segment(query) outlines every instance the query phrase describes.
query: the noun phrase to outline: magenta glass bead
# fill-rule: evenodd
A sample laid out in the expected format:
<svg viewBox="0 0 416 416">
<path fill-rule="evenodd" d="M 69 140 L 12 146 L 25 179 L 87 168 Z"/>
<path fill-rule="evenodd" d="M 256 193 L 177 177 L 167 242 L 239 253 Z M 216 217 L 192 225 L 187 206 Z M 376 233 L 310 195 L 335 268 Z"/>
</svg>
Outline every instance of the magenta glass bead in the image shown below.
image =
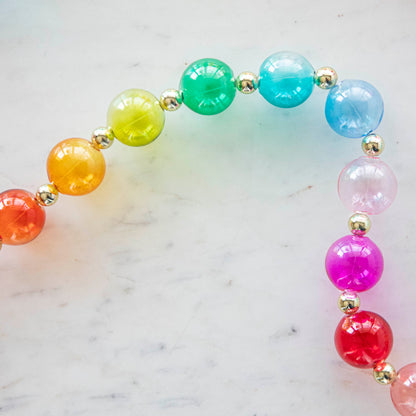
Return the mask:
<svg viewBox="0 0 416 416">
<path fill-rule="evenodd" d="M 416 416 L 416 363 L 411 363 L 400 369 L 395 380 L 391 385 L 391 397 L 394 405 L 398 412 L 403 416 Z"/>
<path fill-rule="evenodd" d="M 347 208 L 353 211 L 364 212 L 370 214 L 378 214 L 382 212 L 390 206 L 394 200 L 397 193 L 397 181 L 394 174 L 388 165 L 378 158 L 364 156 L 353 161 L 344 168 L 339 177 L 338 184 L 338 192 L 341 200 Z"/>
<path fill-rule="evenodd" d="M 375 243 L 367 237 L 363 237 L 352 235 L 347 235 L 334 242 L 327 252 L 325 263 L 327 274 L 330 279 L 339 290 L 351 290 L 359 292 L 367 290 L 374 286 L 379 280 L 382 274 L 384 266 L 384 260 L 381 252 Z"/>
</svg>

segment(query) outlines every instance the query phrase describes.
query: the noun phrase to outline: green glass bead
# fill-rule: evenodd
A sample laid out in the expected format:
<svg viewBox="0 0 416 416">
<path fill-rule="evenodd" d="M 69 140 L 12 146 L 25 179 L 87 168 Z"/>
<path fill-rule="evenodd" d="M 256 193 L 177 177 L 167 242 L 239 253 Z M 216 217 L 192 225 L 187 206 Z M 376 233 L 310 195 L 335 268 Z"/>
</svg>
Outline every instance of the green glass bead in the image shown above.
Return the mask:
<svg viewBox="0 0 416 416">
<path fill-rule="evenodd" d="M 189 66 L 183 74 L 180 83 L 180 88 L 183 93 L 183 100 L 184 104 L 197 113 L 205 115 L 212 115 L 217 114 L 225 110 L 232 102 L 235 96 L 236 92 L 235 84 L 232 70 L 228 65 L 221 61 L 216 59 L 205 58 L 196 61 Z"/>
</svg>

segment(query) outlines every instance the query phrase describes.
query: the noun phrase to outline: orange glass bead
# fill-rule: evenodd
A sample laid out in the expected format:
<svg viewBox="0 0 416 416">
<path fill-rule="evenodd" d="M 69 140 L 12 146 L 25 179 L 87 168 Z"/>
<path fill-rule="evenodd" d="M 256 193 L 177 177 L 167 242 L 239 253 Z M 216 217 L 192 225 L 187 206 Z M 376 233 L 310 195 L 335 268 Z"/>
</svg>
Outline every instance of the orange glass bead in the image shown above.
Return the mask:
<svg viewBox="0 0 416 416">
<path fill-rule="evenodd" d="M 44 208 L 37 203 L 34 195 L 24 190 L 16 189 L 12 189 L 0 193 L 0 235 L 4 244 L 15 245 L 25 244 L 36 238 L 44 226 L 45 220 L 45 213 Z"/>
<path fill-rule="evenodd" d="M 93 147 L 90 142 L 84 139 L 74 138 L 64 140 L 56 145 L 49 154 L 47 162 L 47 171 L 49 179 L 55 186 L 60 193 L 70 195 L 83 195 L 91 192 L 99 186 L 104 177 L 106 168 L 105 164 L 105 160 L 100 150 Z"/>
</svg>

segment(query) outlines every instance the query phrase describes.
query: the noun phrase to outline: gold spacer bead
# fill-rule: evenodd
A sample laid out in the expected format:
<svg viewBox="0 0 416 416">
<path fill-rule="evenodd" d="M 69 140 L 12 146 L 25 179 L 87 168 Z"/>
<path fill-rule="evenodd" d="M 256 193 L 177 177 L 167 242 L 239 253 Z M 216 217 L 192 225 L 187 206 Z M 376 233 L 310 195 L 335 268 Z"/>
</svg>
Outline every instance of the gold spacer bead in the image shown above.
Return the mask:
<svg viewBox="0 0 416 416">
<path fill-rule="evenodd" d="M 237 90 L 244 94 L 250 94 L 254 92 L 258 89 L 259 84 L 259 80 L 257 75 L 251 72 L 241 72 L 243 73 L 239 74 L 235 81 L 235 83 Z"/>
<path fill-rule="evenodd" d="M 91 137 L 91 142 L 92 146 L 98 150 L 102 150 L 107 149 L 113 144 L 114 140 L 114 135 L 113 131 L 109 128 L 105 127 L 100 127 L 96 129 L 95 129 Z"/>
<path fill-rule="evenodd" d="M 366 155 L 375 157 L 380 155 L 383 152 L 384 148 L 384 141 L 381 136 L 371 133 L 363 138 L 361 146 L 363 151 Z"/>
<path fill-rule="evenodd" d="M 374 366 L 373 373 L 374 378 L 379 384 L 386 385 L 391 384 L 394 380 L 396 377 L 396 372 L 394 368 L 391 364 L 387 362 L 381 361 Z"/>
<path fill-rule="evenodd" d="M 57 201 L 59 194 L 58 190 L 56 188 L 53 184 L 44 184 L 39 187 L 36 193 L 36 199 L 38 203 L 42 206 L 49 206 L 53 205 Z"/>
<path fill-rule="evenodd" d="M 182 92 L 175 89 L 168 89 L 163 92 L 162 93 L 159 100 L 160 105 L 164 111 L 175 111 L 179 109 L 182 104 L 183 100 L 183 97 Z"/>
<path fill-rule="evenodd" d="M 360 300 L 358 295 L 356 292 L 350 291 L 346 291 L 342 292 L 338 299 L 338 308 L 344 313 L 348 315 L 355 314 L 353 313 L 357 312 L 360 306 Z"/>
<path fill-rule="evenodd" d="M 355 213 L 349 218 L 348 223 L 348 227 L 352 234 L 359 236 L 362 236 L 369 232 L 371 228 L 371 221 L 368 215 L 367 215 L 363 213 Z"/>
<path fill-rule="evenodd" d="M 333 68 L 329 67 L 322 67 L 318 69 L 317 69 L 315 73 L 315 83 L 319 88 L 324 89 L 329 89 L 333 88 L 336 84 L 338 79 L 338 76 L 336 72 Z"/>
</svg>

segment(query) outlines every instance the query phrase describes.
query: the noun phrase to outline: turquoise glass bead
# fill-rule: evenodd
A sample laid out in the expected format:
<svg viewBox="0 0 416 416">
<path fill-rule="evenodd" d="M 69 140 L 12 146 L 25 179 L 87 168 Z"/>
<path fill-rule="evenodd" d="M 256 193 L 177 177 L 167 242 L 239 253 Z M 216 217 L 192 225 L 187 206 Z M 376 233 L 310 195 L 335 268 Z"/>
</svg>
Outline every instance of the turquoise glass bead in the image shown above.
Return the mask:
<svg viewBox="0 0 416 416">
<path fill-rule="evenodd" d="M 184 104 L 197 113 L 205 115 L 212 115 L 217 114 L 225 110 L 232 102 L 235 96 L 236 92 L 235 84 L 232 69 L 226 64 L 218 59 L 205 58 L 196 61 L 190 65 L 183 74 L 180 83 L 180 88 L 183 94 L 183 100 Z"/>
<path fill-rule="evenodd" d="M 311 64 L 302 56 L 296 53 L 284 51 L 276 53 L 268 57 L 263 63 L 260 68 L 260 81 L 259 92 L 268 102 L 278 107 L 289 108 L 297 106 L 301 104 L 311 95 L 314 85 L 314 70 Z"/>
<path fill-rule="evenodd" d="M 326 101 L 325 114 L 327 120 L 330 126 L 336 133 L 349 138 L 359 138 L 365 136 L 377 128 L 382 120 L 384 109 L 383 99 L 377 89 L 367 82 L 360 80 L 344 80 L 334 87 L 329 93 Z"/>
</svg>

